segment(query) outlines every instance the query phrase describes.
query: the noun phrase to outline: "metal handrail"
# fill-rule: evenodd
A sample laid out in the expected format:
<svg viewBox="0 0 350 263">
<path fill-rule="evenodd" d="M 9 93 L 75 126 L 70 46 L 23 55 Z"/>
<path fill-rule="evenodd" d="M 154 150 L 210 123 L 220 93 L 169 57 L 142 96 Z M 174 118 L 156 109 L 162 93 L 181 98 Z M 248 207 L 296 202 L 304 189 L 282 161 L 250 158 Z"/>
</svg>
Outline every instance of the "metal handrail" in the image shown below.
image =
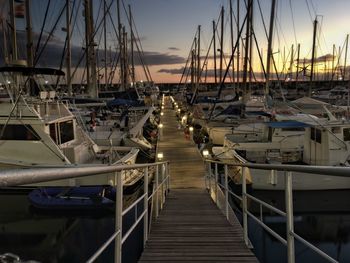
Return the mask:
<svg viewBox="0 0 350 263">
<path fill-rule="evenodd" d="M 93 175 L 115 172 L 120 172 L 124 170 L 131 170 L 140 168 L 151 167 L 157 166 L 163 164 L 168 164 L 168 162 L 158 162 L 150 164 L 135 164 L 127 165 L 123 164 L 119 165 L 99 166 L 86 166 L 82 167 L 70 166 L 66 168 L 59 167 L 41 168 L 20 169 L 16 169 L 0 170 L 0 187 L 5 187 L 22 185 L 27 184 L 38 183 L 65 179 L 69 179 Z"/>
<path fill-rule="evenodd" d="M 22 169 L 0 170 L 0 187 L 6 187 L 45 182 L 57 180 L 68 179 L 88 176 L 109 173 L 115 173 L 116 190 L 115 213 L 115 232 L 108 239 L 86 262 L 91 263 L 95 261 L 114 240 L 115 242 L 115 253 L 114 263 L 121 263 L 122 255 L 122 246 L 125 241 L 139 224 L 143 221 L 144 227 L 144 233 L 143 235 L 144 245 L 148 238 L 149 228 L 148 215 L 149 217 L 148 205 L 149 201 L 153 202 L 154 195 L 155 199 L 156 218 L 163 207 L 165 200 L 165 192 L 169 191 L 170 182 L 169 167 L 168 169 L 169 162 L 155 162 L 154 163 L 112 166 L 98 166 L 74 167 L 61 168 L 57 167 L 47 168 L 38 168 Z M 132 170 L 144 168 L 143 176 L 144 184 L 144 194 L 135 201 L 127 208 L 123 212 L 122 208 L 123 196 L 123 188 L 122 171 Z M 136 215 L 135 221 L 128 231 L 123 235 L 122 227 L 123 215 L 135 208 L 135 210 L 142 199 L 144 201 L 143 210 L 139 216 Z M 149 167 L 156 167 L 155 182 L 157 187 L 154 187 L 151 194 L 148 193 Z M 161 180 L 159 177 L 159 170 L 161 170 Z M 159 193 L 160 189 L 163 192 Z M 161 202 L 159 206 L 159 201 Z"/>
<path fill-rule="evenodd" d="M 350 166 L 339 167 L 331 166 L 322 166 L 302 165 L 298 165 L 276 164 L 265 164 L 245 163 L 241 163 L 237 164 L 228 162 L 217 161 L 215 160 L 207 159 L 204 161 L 208 162 L 232 166 L 252 168 L 252 169 L 267 170 L 287 171 L 296 172 L 300 172 L 314 174 L 316 177 L 318 173 L 319 174 L 334 176 L 350 177 Z"/>
<path fill-rule="evenodd" d="M 301 172 L 315 174 L 324 174 L 332 176 L 337 176 L 350 177 L 350 167 L 315 166 L 297 165 L 254 164 L 250 163 L 232 163 L 205 159 L 206 175 L 206 180 L 210 180 L 207 186 L 209 185 L 210 193 L 215 191 L 215 201 L 218 205 L 217 189 L 221 187 L 225 194 L 225 213 L 227 218 L 229 218 L 229 211 L 228 206 L 230 206 L 228 199 L 229 194 L 242 201 L 243 223 L 243 234 L 246 245 L 249 246 L 250 242 L 248 236 L 248 216 L 252 219 L 283 244 L 287 246 L 287 251 L 288 263 L 295 263 L 295 256 L 294 239 L 296 239 L 305 245 L 319 255 L 330 262 L 337 263 L 337 261 L 315 246 L 294 232 L 292 185 L 292 172 Z M 247 193 L 246 184 L 246 174 L 244 170 L 247 168 L 266 170 L 270 170 L 285 171 L 285 186 L 286 208 L 286 212 L 279 209 Z M 287 238 L 285 239 L 264 223 L 261 214 L 262 206 L 282 216 L 285 216 L 287 220 L 286 226 Z M 228 166 L 232 166 L 241 167 L 242 171 L 242 197 L 238 196 L 228 189 Z M 260 218 L 257 217 L 247 209 L 247 200 L 248 198 L 260 205 Z M 218 165 L 220 164 L 224 165 L 225 186 L 218 182 Z M 215 172 L 213 175 L 211 164 L 215 164 Z M 216 188 L 212 189 L 212 180 L 215 179 L 214 187 Z"/>
</svg>

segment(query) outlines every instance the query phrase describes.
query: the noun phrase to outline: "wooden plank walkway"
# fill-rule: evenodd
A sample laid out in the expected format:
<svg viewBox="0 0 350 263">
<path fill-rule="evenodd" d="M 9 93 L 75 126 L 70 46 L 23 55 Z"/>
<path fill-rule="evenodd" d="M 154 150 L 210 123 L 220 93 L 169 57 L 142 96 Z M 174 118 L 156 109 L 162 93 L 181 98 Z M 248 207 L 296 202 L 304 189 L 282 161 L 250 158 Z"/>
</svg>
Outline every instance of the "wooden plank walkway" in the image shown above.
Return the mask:
<svg viewBox="0 0 350 263">
<path fill-rule="evenodd" d="M 145 249 L 139 261 L 140 263 L 153 262 L 248 262 L 259 262 L 246 246 L 244 242 L 242 229 L 238 222 L 232 226 L 227 220 L 211 199 L 204 186 L 204 166 L 200 155 L 195 145 L 185 138 L 182 130 L 177 130 L 177 122 L 175 112 L 169 104 L 170 99 L 168 99 L 162 120 L 164 127 L 163 134 L 158 146 L 165 159 L 170 161 L 171 185 L 171 190 L 164 207 L 156 221 L 152 225 L 150 237 L 146 244 Z"/>
</svg>

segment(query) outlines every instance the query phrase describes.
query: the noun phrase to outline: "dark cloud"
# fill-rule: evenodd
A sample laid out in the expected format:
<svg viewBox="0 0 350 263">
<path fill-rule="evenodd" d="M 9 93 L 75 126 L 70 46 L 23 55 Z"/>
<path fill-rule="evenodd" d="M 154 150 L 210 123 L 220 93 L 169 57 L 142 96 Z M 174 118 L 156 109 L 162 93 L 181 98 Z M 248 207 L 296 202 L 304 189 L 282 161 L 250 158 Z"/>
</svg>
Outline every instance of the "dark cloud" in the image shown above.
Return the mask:
<svg viewBox="0 0 350 263">
<path fill-rule="evenodd" d="M 322 63 L 330 61 L 334 61 L 332 60 L 336 58 L 331 54 L 326 54 L 326 55 L 315 58 L 315 63 Z M 305 59 L 305 63 L 311 63 L 311 59 Z M 300 62 L 303 62 L 302 58 L 301 60 L 300 58 Z"/>
<path fill-rule="evenodd" d="M 179 51 L 180 49 L 176 47 L 168 47 L 169 50 L 175 51 Z"/>
<path fill-rule="evenodd" d="M 44 48 L 44 44 L 48 38 L 48 34 L 44 33 L 43 34 L 41 39 L 41 43 L 38 48 L 38 54 L 40 54 L 37 64 L 38 66 L 51 67 L 59 67 L 60 65 L 63 54 L 64 41 L 60 39 L 53 36 Z M 18 55 L 19 59 L 26 59 L 26 32 L 17 30 L 17 39 Z M 72 46 L 71 51 L 72 49 L 72 64 L 77 65 L 83 51 L 82 47 L 76 46 Z M 33 33 L 33 44 L 34 42 L 33 49 L 35 53 L 36 48 L 36 44 L 39 38 L 39 33 Z M 1 56 L 0 63 L 2 64 L 4 63 L 3 58 L 3 53 Z M 0 38 L 1 43 L 3 43 L 2 32 Z"/>
<path fill-rule="evenodd" d="M 37 65 L 41 66 L 52 67 L 59 67 L 63 56 L 64 41 L 60 39 L 53 37 L 48 43 L 41 55 L 38 61 Z M 166 53 L 153 52 L 149 51 L 144 51 L 142 59 L 148 66 L 156 65 L 177 64 L 186 62 L 183 57 L 177 55 L 173 55 Z M 83 56 L 86 51 L 80 46 L 71 46 L 72 53 L 72 65 L 82 67 L 85 65 L 85 60 Z M 26 58 L 26 36 L 24 31 L 18 31 L 17 33 L 19 56 L 19 58 L 24 59 Z M 97 53 L 99 60 L 98 64 L 102 65 L 104 56 L 104 50 L 98 50 Z M 111 56 L 112 60 L 118 57 L 118 52 L 114 51 L 110 52 L 108 50 L 108 60 Z M 138 52 L 135 52 L 134 56 L 135 58 L 135 65 L 142 65 Z M 38 50 L 41 50 L 44 44 L 43 44 L 47 38 L 47 34 L 44 34 L 42 38 L 41 44 Z M 34 50 L 39 37 L 38 34 L 34 34 L 33 38 L 34 40 Z M 0 53 L 0 63 L 3 64 L 3 54 Z M 1 32 L 0 37 L 0 43 L 3 43 L 2 34 Z"/>
<path fill-rule="evenodd" d="M 177 55 L 171 55 L 167 53 L 151 52 L 146 52 L 148 51 L 144 52 L 144 59 L 148 65 L 157 65 L 176 64 L 185 63 L 186 59 L 182 57 Z"/>
<path fill-rule="evenodd" d="M 141 37 L 137 38 L 139 37 L 134 37 L 134 41 L 139 42 L 141 42 L 147 40 L 147 37 L 143 36 Z M 129 37 L 128 40 L 129 44 L 131 41 L 131 40 Z"/>
<path fill-rule="evenodd" d="M 174 75 L 181 74 L 183 73 L 184 69 L 184 67 L 176 69 L 161 69 L 157 71 L 160 73 L 165 73 Z"/>
</svg>

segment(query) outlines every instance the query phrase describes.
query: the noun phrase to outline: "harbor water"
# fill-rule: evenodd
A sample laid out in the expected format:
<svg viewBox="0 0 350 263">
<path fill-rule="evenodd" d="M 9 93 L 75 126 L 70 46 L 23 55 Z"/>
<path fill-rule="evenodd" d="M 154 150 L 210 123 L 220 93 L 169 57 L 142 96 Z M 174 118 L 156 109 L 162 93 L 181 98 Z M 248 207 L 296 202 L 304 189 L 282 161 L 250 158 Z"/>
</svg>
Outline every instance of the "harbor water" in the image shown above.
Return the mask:
<svg viewBox="0 0 350 263">
<path fill-rule="evenodd" d="M 33 207 L 28 200 L 28 193 L 16 190 L 12 191 L 7 191 L 0 194 L 0 205 L 1 209 L 0 222 L 0 254 L 12 253 L 20 257 L 23 262 L 30 260 L 37 262 L 48 262 L 52 263 L 61 262 L 69 263 L 84 262 L 98 250 L 110 237 L 114 232 L 115 227 L 114 210 L 90 211 L 51 211 L 39 210 Z M 143 228 L 141 223 L 135 231 L 123 245 L 123 262 L 136 262 L 142 251 L 143 245 Z M 101 255 L 96 262 L 114 262 L 114 241 L 108 247 Z M 134 222 L 135 212 L 133 209 L 123 217 L 123 232 L 125 233 Z M 129 199 L 123 201 L 126 203 L 135 200 L 140 193 L 136 189 L 135 193 L 125 196 Z M 143 209 L 140 203 L 139 212 Z"/>
<path fill-rule="evenodd" d="M 350 201 L 346 197 L 350 195 L 350 190 L 326 191 L 293 191 L 294 209 L 294 231 L 299 235 L 335 259 L 340 262 L 350 262 Z M 275 238 L 267 232 L 251 218 L 248 218 L 249 232 L 249 237 L 253 247 L 253 251 L 261 263 L 280 263 L 287 262 L 287 248 Z M 286 237 L 286 218 L 269 211 L 263 208 L 262 213 L 263 222 L 284 238 Z M 317 262 L 318 263 L 329 262 L 314 252 L 303 244 L 295 240 L 295 256 L 296 262 L 301 263 Z M 252 195 L 284 211 L 285 211 L 284 196 L 284 191 L 256 191 L 252 190 Z M 250 201 L 248 208 L 255 216 L 260 217 L 260 206 Z M 240 209 L 240 204 L 231 200 L 235 207 L 236 214 L 242 223 L 242 215 Z"/>
</svg>

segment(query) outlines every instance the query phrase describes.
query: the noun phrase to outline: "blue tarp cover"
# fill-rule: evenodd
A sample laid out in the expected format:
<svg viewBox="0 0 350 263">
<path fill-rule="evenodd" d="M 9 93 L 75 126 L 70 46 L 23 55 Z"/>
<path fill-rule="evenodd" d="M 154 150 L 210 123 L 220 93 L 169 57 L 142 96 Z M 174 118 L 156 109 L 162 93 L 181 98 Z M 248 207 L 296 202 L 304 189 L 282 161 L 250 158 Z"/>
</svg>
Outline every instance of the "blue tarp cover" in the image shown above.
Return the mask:
<svg viewBox="0 0 350 263">
<path fill-rule="evenodd" d="M 297 128 L 310 127 L 310 125 L 306 123 L 290 120 L 292 121 L 288 121 L 270 122 L 266 123 L 267 126 L 274 128 Z"/>
<path fill-rule="evenodd" d="M 115 99 L 107 102 L 107 106 L 134 106 L 138 106 L 141 104 L 137 101 L 125 99 Z"/>
<path fill-rule="evenodd" d="M 271 117 L 271 114 L 263 111 L 246 111 L 245 114 L 248 115 L 258 115 L 262 116 Z"/>
</svg>

